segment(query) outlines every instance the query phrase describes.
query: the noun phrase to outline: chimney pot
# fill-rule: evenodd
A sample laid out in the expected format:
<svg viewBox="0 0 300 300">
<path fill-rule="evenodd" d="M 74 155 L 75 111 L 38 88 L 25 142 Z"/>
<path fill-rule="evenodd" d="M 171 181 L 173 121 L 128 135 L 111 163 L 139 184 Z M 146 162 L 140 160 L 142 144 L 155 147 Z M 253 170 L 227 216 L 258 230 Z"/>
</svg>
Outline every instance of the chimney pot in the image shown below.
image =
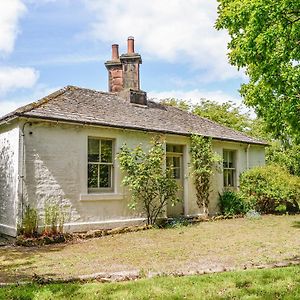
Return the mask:
<svg viewBox="0 0 300 300">
<path fill-rule="evenodd" d="M 129 36 L 127 42 L 128 49 L 127 50 L 127 54 L 131 54 L 135 53 L 134 50 L 134 38 L 133 36 Z"/>
<path fill-rule="evenodd" d="M 117 44 L 113 44 L 112 47 L 112 60 L 118 60 L 119 58 L 119 45 Z"/>
</svg>

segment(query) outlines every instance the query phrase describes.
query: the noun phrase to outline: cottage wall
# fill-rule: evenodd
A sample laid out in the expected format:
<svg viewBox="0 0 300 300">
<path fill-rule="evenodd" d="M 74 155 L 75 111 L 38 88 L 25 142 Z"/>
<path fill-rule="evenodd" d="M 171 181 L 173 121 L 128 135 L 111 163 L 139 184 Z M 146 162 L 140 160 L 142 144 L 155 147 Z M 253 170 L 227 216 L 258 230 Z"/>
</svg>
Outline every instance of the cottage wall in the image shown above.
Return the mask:
<svg viewBox="0 0 300 300">
<path fill-rule="evenodd" d="M 8 235 L 15 236 L 17 231 L 18 191 L 18 176 L 19 154 L 19 127 L 16 125 L 7 125 L 4 130 L 2 127 L 0 130 L 0 232 Z"/>
<path fill-rule="evenodd" d="M 26 160 L 24 194 L 25 200 L 38 208 L 41 217 L 43 217 L 45 204 L 49 201 L 63 205 L 68 214 L 66 229 L 74 231 L 117 226 L 139 223 L 143 220 L 140 210 L 133 211 L 128 208 L 129 198 L 128 190 L 121 185 L 122 175 L 116 160 L 114 167 L 114 192 L 105 194 L 89 194 L 87 187 L 87 147 L 88 137 L 114 138 L 115 149 L 117 153 L 125 141 L 130 148 L 141 144 L 145 147 L 149 146 L 149 141 L 154 134 L 138 131 L 95 127 L 80 125 L 64 125 L 55 123 L 35 122 L 25 128 L 25 162 Z M 189 138 L 183 136 L 167 135 L 165 137 L 167 142 L 185 145 L 184 150 L 184 215 L 195 215 L 201 213 L 196 203 L 196 198 L 190 166 L 189 145 Z M 237 168 L 237 176 L 247 168 L 247 144 L 220 142 L 214 141 L 213 149 L 221 155 L 224 148 L 236 150 Z M 223 189 L 223 174 L 216 172 L 212 179 L 212 189 L 210 205 L 210 212 L 215 213 L 218 209 L 218 195 Z M 264 147 L 251 146 L 249 151 L 250 166 L 264 163 Z"/>
</svg>

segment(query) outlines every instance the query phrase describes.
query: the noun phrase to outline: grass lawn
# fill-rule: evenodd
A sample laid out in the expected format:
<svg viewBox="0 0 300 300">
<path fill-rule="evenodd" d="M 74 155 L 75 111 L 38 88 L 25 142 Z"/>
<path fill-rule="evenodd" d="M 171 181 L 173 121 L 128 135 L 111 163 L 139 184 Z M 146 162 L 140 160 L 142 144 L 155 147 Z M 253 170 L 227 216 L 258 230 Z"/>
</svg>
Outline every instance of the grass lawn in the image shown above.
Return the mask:
<svg viewBox="0 0 300 300">
<path fill-rule="evenodd" d="M 70 244 L 61 244 L 45 246 L 40 248 L 29 248 L 8 246 L 0 248 L 0 282 L 13 282 L 17 280 L 23 280 L 30 279 L 34 273 L 44 276 L 57 277 L 73 276 L 103 272 L 136 271 L 143 273 L 152 272 L 162 272 L 199 271 L 211 268 L 240 268 L 281 261 L 300 260 L 300 216 L 265 216 L 258 220 L 238 219 L 201 223 L 191 226 L 172 229 L 157 229 L 92 239 Z"/>
<path fill-rule="evenodd" d="M 171 277 L 159 277 L 151 279 L 145 279 L 132 282 L 114 283 L 105 284 L 101 283 L 89 283 L 81 284 L 77 283 L 67 284 L 54 284 L 38 286 L 37 284 L 18 287 L 12 287 L 0 288 L 0 299 L 77 299 L 124 299 L 128 300 L 133 299 L 219 299 L 300 299 L 300 266 L 266 270 L 256 270 L 235 272 L 201 276 Z"/>
</svg>

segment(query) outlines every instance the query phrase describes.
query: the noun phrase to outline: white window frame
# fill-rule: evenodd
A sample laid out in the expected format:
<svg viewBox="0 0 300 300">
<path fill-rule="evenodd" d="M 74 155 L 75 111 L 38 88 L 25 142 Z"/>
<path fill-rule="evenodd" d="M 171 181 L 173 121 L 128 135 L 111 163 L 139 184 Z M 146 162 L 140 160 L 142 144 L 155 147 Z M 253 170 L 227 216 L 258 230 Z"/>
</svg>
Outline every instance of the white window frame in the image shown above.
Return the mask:
<svg viewBox="0 0 300 300">
<path fill-rule="evenodd" d="M 223 187 L 226 188 L 235 188 L 237 187 L 236 168 L 236 150 L 224 149 L 223 150 Z M 227 172 L 231 174 L 233 182 L 233 185 L 229 185 L 228 182 L 228 176 L 226 180 L 224 174 L 226 170 Z M 230 155 L 232 152 L 233 162 L 232 160 L 233 166 L 231 167 L 229 167 Z M 224 166 L 225 162 L 227 162 L 227 166 Z M 226 161 L 224 158 L 225 155 Z"/>
<path fill-rule="evenodd" d="M 110 162 L 100 162 L 102 161 L 96 162 L 89 162 L 88 159 L 88 155 L 89 155 L 87 146 L 87 185 L 88 193 L 110 193 L 114 192 L 114 169 L 115 147 L 115 143 L 114 139 L 110 138 L 97 137 L 93 136 L 88 136 L 87 143 L 91 140 L 99 140 L 99 154 L 101 158 L 101 141 L 111 141 L 112 143 L 112 161 Z M 98 174 L 100 174 L 99 169 L 101 165 L 106 165 L 111 166 L 110 174 L 111 176 L 110 180 L 111 184 L 111 186 L 106 188 L 107 187 L 99 187 L 99 175 L 98 178 L 98 188 L 92 188 L 88 187 L 88 182 L 89 178 L 88 169 L 89 165 L 98 165 Z"/>
</svg>

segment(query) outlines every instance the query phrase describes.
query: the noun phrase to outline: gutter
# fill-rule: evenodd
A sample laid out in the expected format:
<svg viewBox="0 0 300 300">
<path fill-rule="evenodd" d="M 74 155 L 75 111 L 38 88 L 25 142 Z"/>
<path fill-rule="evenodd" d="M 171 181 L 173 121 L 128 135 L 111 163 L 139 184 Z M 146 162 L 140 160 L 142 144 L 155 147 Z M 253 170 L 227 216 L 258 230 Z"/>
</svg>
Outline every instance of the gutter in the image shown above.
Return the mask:
<svg viewBox="0 0 300 300">
<path fill-rule="evenodd" d="M 130 130 L 135 130 L 147 132 L 159 133 L 176 135 L 185 136 L 189 136 L 193 134 L 193 132 L 186 133 L 184 132 L 176 132 L 169 130 L 149 129 L 141 127 L 128 125 L 128 126 L 112 124 L 102 123 L 101 122 L 97 123 L 98 122 L 85 121 L 69 120 L 62 118 L 51 117 L 37 116 L 28 114 L 26 115 L 19 115 L 19 117 L 32 118 L 32 119 L 52 121 L 53 122 L 59 122 L 69 124 L 77 124 L 102 127 L 113 128 L 125 129 Z M 217 140 L 224 141 L 239 143 L 248 144 L 250 143 L 249 141 L 233 140 L 235 139 L 216 137 L 210 136 L 206 136 L 202 134 L 199 134 L 199 135 Z M 263 146 L 268 146 L 269 144 L 268 143 L 260 142 L 250 142 L 252 143 L 251 144 Z"/>
</svg>

